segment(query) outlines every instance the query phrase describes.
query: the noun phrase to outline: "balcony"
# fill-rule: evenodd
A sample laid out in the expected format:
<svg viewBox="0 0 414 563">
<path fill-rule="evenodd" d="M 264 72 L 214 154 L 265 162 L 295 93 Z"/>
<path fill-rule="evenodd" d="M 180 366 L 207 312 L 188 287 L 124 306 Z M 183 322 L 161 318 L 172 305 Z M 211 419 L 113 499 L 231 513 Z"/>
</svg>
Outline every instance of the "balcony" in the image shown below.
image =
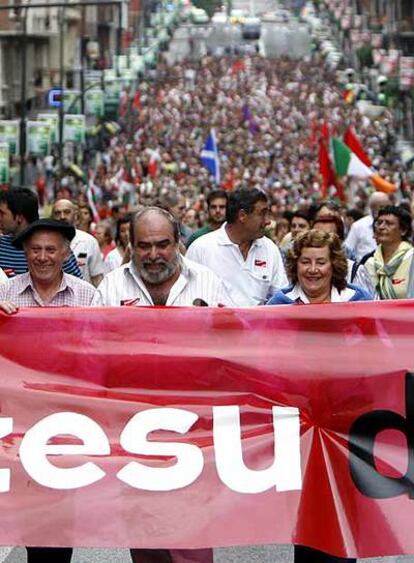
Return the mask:
<svg viewBox="0 0 414 563">
<path fill-rule="evenodd" d="M 414 36 L 414 17 L 405 17 L 405 18 L 401 20 L 396 22 L 396 31 L 398 35 L 411 37 Z"/>
</svg>

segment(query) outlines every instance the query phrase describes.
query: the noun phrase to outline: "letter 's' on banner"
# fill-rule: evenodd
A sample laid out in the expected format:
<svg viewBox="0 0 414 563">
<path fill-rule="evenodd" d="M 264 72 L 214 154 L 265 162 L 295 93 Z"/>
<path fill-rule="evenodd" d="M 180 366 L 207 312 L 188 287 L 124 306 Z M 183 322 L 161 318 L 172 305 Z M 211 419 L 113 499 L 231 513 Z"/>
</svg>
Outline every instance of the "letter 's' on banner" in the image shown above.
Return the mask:
<svg viewBox="0 0 414 563">
<path fill-rule="evenodd" d="M 12 317 L 0 315 L 0 502 L 2 517 L 0 544 L 164 548 L 191 548 L 261 543 L 295 543 L 311 546 L 335 555 L 365 557 L 414 553 L 414 346 L 414 306 L 410 301 L 244 309 L 175 308 L 77 309 L 26 309 Z"/>
</svg>

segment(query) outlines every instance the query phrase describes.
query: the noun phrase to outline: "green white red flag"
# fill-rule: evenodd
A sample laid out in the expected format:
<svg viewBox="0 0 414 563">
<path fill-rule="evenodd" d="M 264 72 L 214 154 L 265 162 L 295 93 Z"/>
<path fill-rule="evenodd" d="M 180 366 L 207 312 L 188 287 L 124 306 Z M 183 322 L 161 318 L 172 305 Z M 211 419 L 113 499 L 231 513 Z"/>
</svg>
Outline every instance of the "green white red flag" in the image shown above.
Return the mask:
<svg viewBox="0 0 414 563">
<path fill-rule="evenodd" d="M 396 186 L 379 176 L 371 167 L 366 165 L 357 154 L 338 138 L 332 138 L 332 144 L 333 164 L 337 177 L 341 178 L 346 176 L 369 179 L 373 184 L 377 190 L 387 193 L 391 193 L 396 191 Z"/>
</svg>

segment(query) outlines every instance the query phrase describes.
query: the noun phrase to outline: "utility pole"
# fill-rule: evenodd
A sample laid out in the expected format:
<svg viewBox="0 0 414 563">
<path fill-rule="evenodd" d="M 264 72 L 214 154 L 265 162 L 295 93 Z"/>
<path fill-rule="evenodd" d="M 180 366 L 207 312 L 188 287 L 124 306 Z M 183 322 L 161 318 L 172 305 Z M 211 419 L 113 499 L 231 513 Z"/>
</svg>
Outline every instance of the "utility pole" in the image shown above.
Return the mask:
<svg viewBox="0 0 414 563">
<path fill-rule="evenodd" d="M 60 88 L 62 97 L 60 106 L 59 107 L 59 143 L 58 147 L 60 176 L 62 176 L 63 170 L 63 161 L 64 141 L 63 137 L 64 121 L 64 85 L 65 81 L 64 63 L 64 40 L 65 6 L 62 6 L 59 13 L 59 28 L 60 32 L 59 51 L 59 66 Z"/>
<path fill-rule="evenodd" d="M 119 61 L 119 56 L 121 55 L 122 49 L 122 16 L 123 4 L 121 1 L 118 5 L 118 24 L 117 31 L 116 54 L 116 70 L 118 78 L 120 76 Z"/>
<path fill-rule="evenodd" d="M 85 114 L 85 73 L 86 51 L 86 46 L 85 42 L 86 36 L 86 21 L 85 23 L 86 16 L 85 11 L 85 7 L 82 7 L 82 27 L 81 31 L 80 54 L 80 78 L 81 100 L 81 114 Z"/>
<path fill-rule="evenodd" d="M 27 10 L 22 7 L 20 12 L 22 29 L 21 54 L 21 84 L 20 107 L 21 116 L 20 117 L 20 185 L 24 188 L 26 177 L 25 170 L 26 164 L 25 160 L 26 154 L 26 120 L 27 114 L 26 91 L 26 82 L 27 78 L 26 75 L 27 53 Z"/>
</svg>

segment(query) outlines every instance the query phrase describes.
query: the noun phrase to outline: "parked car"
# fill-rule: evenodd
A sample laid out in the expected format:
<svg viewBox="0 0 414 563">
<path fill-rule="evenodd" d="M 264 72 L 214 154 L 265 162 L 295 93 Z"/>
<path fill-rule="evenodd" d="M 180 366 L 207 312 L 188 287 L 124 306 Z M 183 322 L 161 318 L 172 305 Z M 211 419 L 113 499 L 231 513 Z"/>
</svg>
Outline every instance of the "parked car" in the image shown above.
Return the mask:
<svg viewBox="0 0 414 563">
<path fill-rule="evenodd" d="M 261 22 L 260 18 L 254 17 L 247 17 L 242 24 L 242 37 L 245 39 L 259 39 L 261 34 Z"/>
</svg>

